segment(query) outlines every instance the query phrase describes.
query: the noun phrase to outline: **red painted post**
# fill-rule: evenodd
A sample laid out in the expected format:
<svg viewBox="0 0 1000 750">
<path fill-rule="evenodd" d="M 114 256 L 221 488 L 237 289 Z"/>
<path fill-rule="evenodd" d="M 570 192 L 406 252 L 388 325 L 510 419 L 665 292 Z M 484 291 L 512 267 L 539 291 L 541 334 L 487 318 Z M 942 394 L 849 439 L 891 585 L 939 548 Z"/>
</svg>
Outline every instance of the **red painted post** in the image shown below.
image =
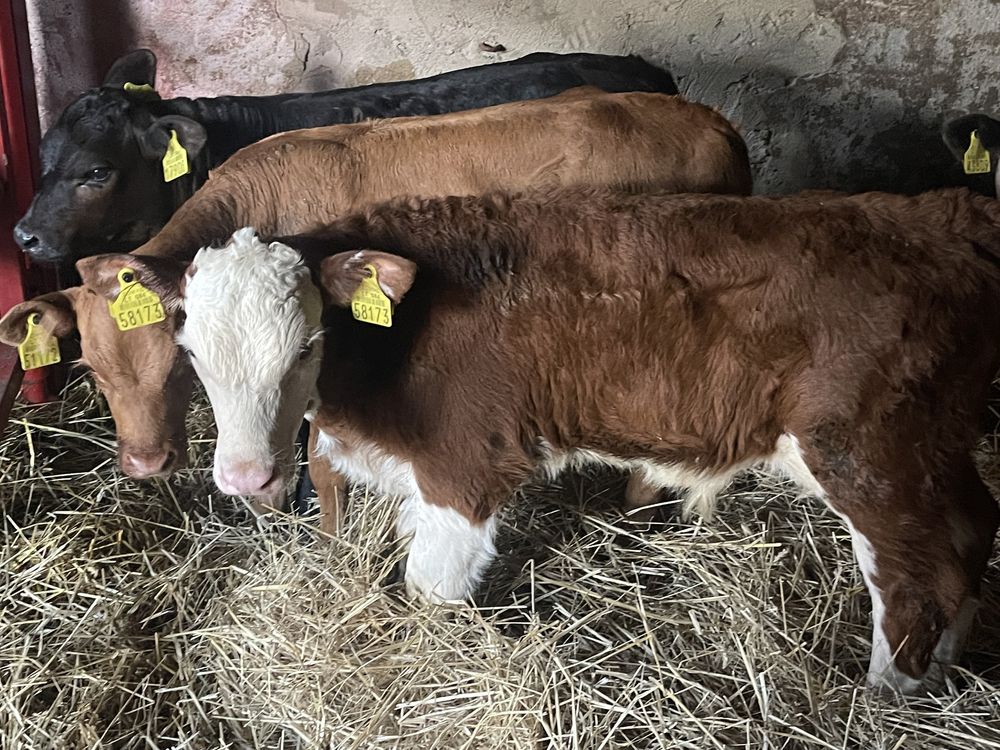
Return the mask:
<svg viewBox="0 0 1000 750">
<path fill-rule="evenodd" d="M 0 0 L 0 90 L 3 106 L 0 112 L 0 180 L 2 187 L 0 194 L 0 314 L 22 300 L 43 290 L 46 283 L 40 270 L 31 267 L 12 237 L 13 226 L 29 205 L 34 191 L 34 180 L 38 168 L 37 161 L 39 133 L 26 13 L 24 0 Z M 13 398 L 20 383 L 23 397 L 32 402 L 48 400 L 44 371 L 31 371 L 23 380 L 16 356 L 8 349 L 0 354 L 0 426 L 5 425 Z"/>
</svg>

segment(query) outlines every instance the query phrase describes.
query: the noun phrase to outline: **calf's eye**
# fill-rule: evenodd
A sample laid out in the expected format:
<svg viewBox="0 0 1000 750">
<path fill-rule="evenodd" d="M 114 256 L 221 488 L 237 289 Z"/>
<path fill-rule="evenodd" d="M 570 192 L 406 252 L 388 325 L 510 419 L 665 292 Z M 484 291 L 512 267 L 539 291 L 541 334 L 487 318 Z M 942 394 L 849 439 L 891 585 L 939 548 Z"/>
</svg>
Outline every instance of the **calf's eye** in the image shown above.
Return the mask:
<svg viewBox="0 0 1000 750">
<path fill-rule="evenodd" d="M 103 167 L 99 167 L 91 170 L 87 173 L 86 178 L 87 182 L 92 183 L 101 183 L 106 182 L 110 177 L 113 171 L 109 168 Z"/>
</svg>

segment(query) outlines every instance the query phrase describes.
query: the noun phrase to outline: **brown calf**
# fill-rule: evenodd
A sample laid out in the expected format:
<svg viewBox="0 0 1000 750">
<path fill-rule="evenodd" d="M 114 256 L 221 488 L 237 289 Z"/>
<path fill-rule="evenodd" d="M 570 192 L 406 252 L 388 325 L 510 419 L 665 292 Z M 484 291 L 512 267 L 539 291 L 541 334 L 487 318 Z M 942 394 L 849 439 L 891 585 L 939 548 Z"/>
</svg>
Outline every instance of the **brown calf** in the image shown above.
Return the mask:
<svg viewBox="0 0 1000 750">
<path fill-rule="evenodd" d="M 322 261 L 322 281 L 328 296 L 324 361 L 317 392 L 291 374 L 317 366 L 319 313 L 314 310 L 313 291 L 293 252 L 276 242 L 270 250 L 243 231 L 223 250 L 202 250 L 185 279 L 186 322 L 179 336 L 208 388 L 220 433 L 220 458 L 271 475 L 279 421 L 288 428 L 318 396 L 316 449 L 338 471 L 402 498 L 398 530 L 411 540 L 405 578 L 411 591 L 435 600 L 469 597 L 493 555 L 494 518 L 498 507 L 532 476 L 594 461 L 640 472 L 649 483 L 683 489 L 688 507 L 706 513 L 735 473 L 754 464 L 769 465 L 827 504 L 847 522 L 873 602 L 874 640 L 869 681 L 910 693 L 934 684 L 961 651 L 1000 514 L 970 458 L 991 381 L 1000 363 L 1000 205 L 955 189 L 919 196 L 816 194 L 778 199 L 588 193 L 398 201 L 337 222 L 317 241 L 328 251 L 343 251 Z M 397 303 L 391 329 L 354 321 L 349 302 L 372 266 L 385 295 Z M 270 314 L 255 320 L 234 313 L 248 296 Z M 273 394 L 281 409 L 268 413 L 252 389 Z M 277 345 L 281 330 L 298 331 Z"/>
<path fill-rule="evenodd" d="M 114 298 L 119 292 L 118 272 L 126 266 L 135 270 L 140 280 L 159 267 L 150 255 L 187 261 L 201 247 L 250 224 L 266 237 L 309 231 L 346 212 L 401 194 L 448 195 L 537 186 L 596 185 L 642 190 L 750 192 L 751 180 L 745 145 L 729 123 L 713 110 L 677 97 L 643 93 L 609 94 L 583 87 L 549 99 L 513 103 L 480 110 L 420 118 L 402 118 L 284 133 L 247 147 L 225 162 L 152 240 L 130 255 L 96 256 L 77 263 L 85 286 L 58 299 L 50 295 L 15 307 L 0 323 L 0 340 L 13 345 L 24 339 L 26 316 L 39 311 L 50 328 L 65 332 L 79 327 L 85 363 L 91 367 L 109 401 L 119 431 L 121 468 L 135 478 L 170 472 L 186 454 L 184 428 L 191 374 L 185 357 L 172 344 L 175 311 L 168 309 L 165 322 L 121 333 L 111 325 L 104 300 Z"/>
</svg>

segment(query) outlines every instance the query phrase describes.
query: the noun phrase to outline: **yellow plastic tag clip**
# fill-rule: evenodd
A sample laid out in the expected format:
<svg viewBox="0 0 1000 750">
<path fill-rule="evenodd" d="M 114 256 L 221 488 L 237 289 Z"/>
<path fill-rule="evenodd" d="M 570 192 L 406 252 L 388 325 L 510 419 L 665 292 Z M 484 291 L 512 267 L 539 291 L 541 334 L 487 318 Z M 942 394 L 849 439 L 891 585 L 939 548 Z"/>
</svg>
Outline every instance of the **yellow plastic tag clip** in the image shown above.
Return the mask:
<svg viewBox="0 0 1000 750">
<path fill-rule="evenodd" d="M 120 290 L 114 301 L 108 301 L 110 313 L 120 331 L 126 331 L 150 325 L 165 320 L 165 312 L 158 295 L 138 282 L 133 269 L 123 268 L 118 273 Z"/>
<path fill-rule="evenodd" d="M 353 295 L 351 301 L 352 316 L 359 321 L 385 327 L 392 327 L 392 302 L 384 293 L 378 283 L 376 267 L 368 263 L 365 268 L 371 275 L 363 280 Z"/>
<path fill-rule="evenodd" d="M 190 172 L 188 160 L 187 152 L 178 140 L 176 130 L 170 130 L 170 137 L 166 151 L 162 161 L 164 181 L 169 182 L 182 176 Z"/>
<path fill-rule="evenodd" d="M 40 326 L 41 317 L 39 313 L 32 313 L 27 320 L 27 333 L 24 340 L 18 347 L 18 352 L 22 369 L 26 371 L 43 367 L 61 362 L 61 357 L 57 338 Z"/>
<path fill-rule="evenodd" d="M 978 131 L 974 130 L 970 136 L 970 145 L 964 155 L 963 161 L 964 171 L 967 174 L 982 174 L 991 172 L 990 155 L 989 151 L 984 148 L 978 136 Z"/>
<path fill-rule="evenodd" d="M 123 89 L 127 92 L 131 94 L 151 95 L 152 96 L 157 97 L 158 95 L 153 86 L 149 84 L 137 84 L 129 82 L 123 83 Z"/>
</svg>

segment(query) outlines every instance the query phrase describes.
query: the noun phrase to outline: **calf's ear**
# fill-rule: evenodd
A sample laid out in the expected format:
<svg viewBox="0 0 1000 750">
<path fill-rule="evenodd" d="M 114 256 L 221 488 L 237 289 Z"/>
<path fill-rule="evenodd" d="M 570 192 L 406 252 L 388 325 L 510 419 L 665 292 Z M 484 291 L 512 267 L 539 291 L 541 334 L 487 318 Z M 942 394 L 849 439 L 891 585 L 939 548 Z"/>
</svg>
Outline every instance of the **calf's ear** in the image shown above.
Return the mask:
<svg viewBox="0 0 1000 750">
<path fill-rule="evenodd" d="M 942 136 L 946 145 L 955 157 L 961 162 L 966 151 L 970 145 L 971 132 L 976 131 L 983 147 L 990 151 L 994 162 L 1000 154 L 1000 121 L 983 114 L 969 114 L 949 120 L 942 128 Z"/>
<path fill-rule="evenodd" d="M 189 118 L 176 115 L 169 115 L 157 119 L 145 130 L 138 134 L 138 143 L 140 151 L 145 158 L 153 160 L 161 160 L 166 153 L 170 137 L 171 131 L 175 131 L 179 142 L 187 152 L 189 159 L 193 159 L 203 148 L 207 140 L 207 132 L 201 124 Z"/>
<path fill-rule="evenodd" d="M 23 342 L 27 334 L 27 320 L 32 315 L 39 315 L 39 323 L 46 331 L 57 337 L 66 336 L 76 328 L 76 318 L 74 306 L 79 287 L 56 292 L 49 293 L 15 305 L 0 320 L 0 341 L 11 346 L 16 346 Z"/>
<path fill-rule="evenodd" d="M 155 54 L 147 49 L 138 49 L 130 52 L 117 59 L 112 65 L 105 77 L 103 85 L 108 86 L 120 87 L 127 83 L 131 83 L 139 85 L 146 84 L 155 87 L 155 79 L 157 62 Z"/>
<path fill-rule="evenodd" d="M 321 283 L 329 297 L 331 304 L 345 307 L 350 306 L 352 297 L 364 279 L 371 275 L 366 267 L 370 265 L 375 268 L 379 285 L 384 293 L 396 304 L 400 303 L 414 281 L 417 269 L 416 264 L 404 258 L 388 253 L 372 250 L 362 250 L 337 254 L 323 260 L 321 266 Z"/>
<path fill-rule="evenodd" d="M 182 293 L 184 274 L 189 264 L 170 259 L 125 253 L 91 256 L 77 261 L 76 267 L 84 286 L 109 300 L 114 300 L 122 289 L 119 274 L 126 269 L 132 272 L 135 280 L 158 295 L 165 310 L 176 312 L 182 308 Z"/>
</svg>

